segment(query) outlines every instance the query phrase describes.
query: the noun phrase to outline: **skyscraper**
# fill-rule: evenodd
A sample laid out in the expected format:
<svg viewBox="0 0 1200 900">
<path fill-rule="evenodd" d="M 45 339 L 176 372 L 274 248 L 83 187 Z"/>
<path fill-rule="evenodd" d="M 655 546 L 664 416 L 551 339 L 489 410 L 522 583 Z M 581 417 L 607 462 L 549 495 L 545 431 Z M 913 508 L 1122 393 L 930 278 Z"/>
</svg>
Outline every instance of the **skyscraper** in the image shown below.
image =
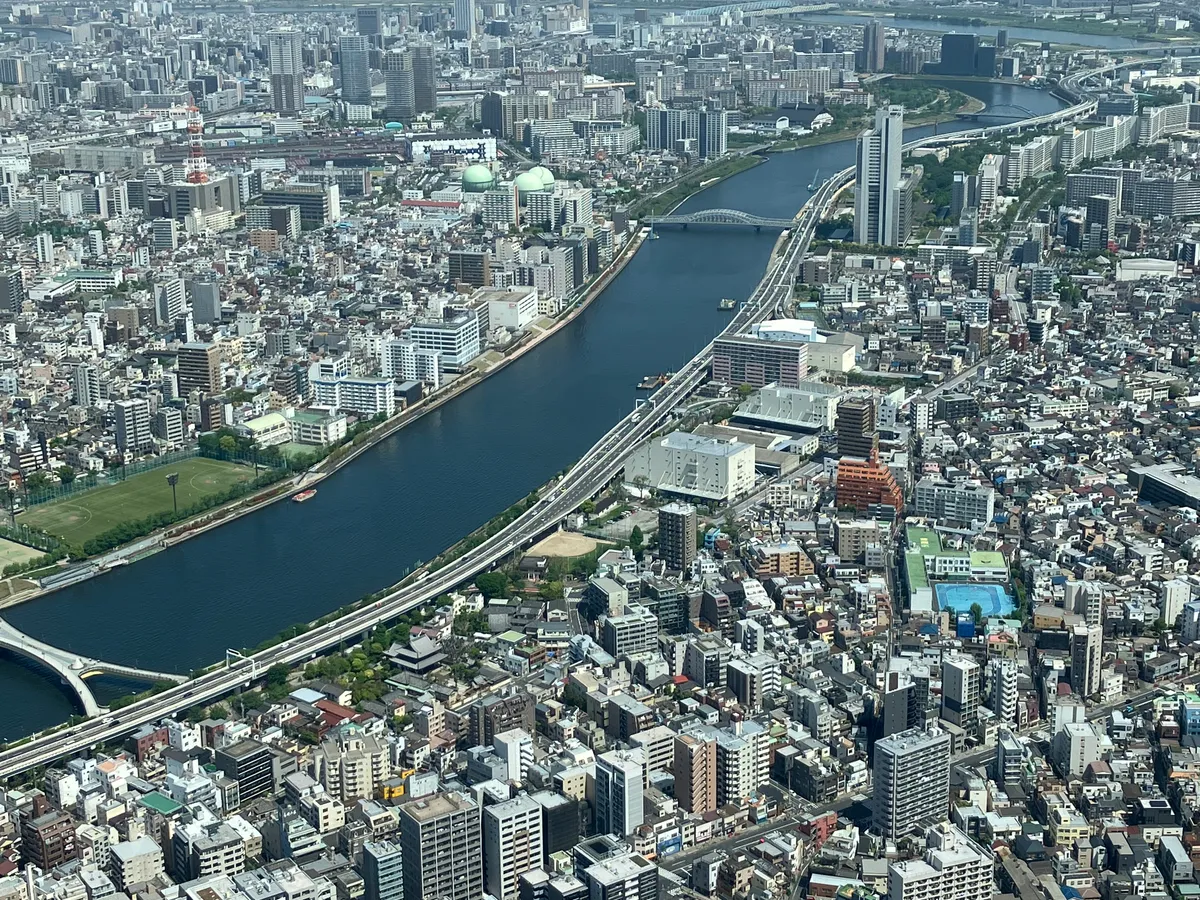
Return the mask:
<svg viewBox="0 0 1200 900">
<path fill-rule="evenodd" d="M 371 36 L 379 35 L 382 30 L 382 16 L 380 7 L 356 7 L 356 20 L 358 35 Z"/>
<path fill-rule="evenodd" d="M 863 64 L 866 71 L 873 72 L 881 72 L 885 65 L 885 32 L 883 24 L 878 21 L 873 21 L 864 26 L 863 47 Z"/>
<path fill-rule="evenodd" d="M 397 844 L 385 840 L 368 842 L 363 845 L 361 874 L 363 878 L 365 900 L 404 900 L 404 873 L 401 847 Z"/>
<path fill-rule="evenodd" d="M 660 507 L 658 517 L 658 537 L 659 555 L 673 571 L 688 572 L 696 555 L 697 512 L 695 507 L 685 503 L 671 503 Z"/>
<path fill-rule="evenodd" d="M 860 133 L 857 146 L 856 183 L 854 236 L 856 243 L 894 246 L 899 243 L 900 222 L 897 189 L 900 184 L 903 136 L 903 106 L 893 105 L 876 110 L 875 128 Z"/>
<path fill-rule="evenodd" d="M 1070 678 L 1072 690 L 1084 698 L 1099 692 L 1101 683 L 1102 648 L 1103 630 L 1101 625 L 1076 625 L 1072 630 L 1070 638 L 1071 664 Z"/>
<path fill-rule="evenodd" d="M 838 451 L 841 457 L 852 457 L 875 461 L 878 455 L 878 431 L 876 425 L 876 412 L 873 400 L 868 397 L 851 397 L 837 403 L 836 428 Z"/>
<path fill-rule="evenodd" d="M 911 729 L 880 739 L 874 746 L 874 771 L 875 825 L 884 837 L 894 838 L 909 832 L 915 825 L 941 821 L 945 816 L 949 802 L 950 735 L 938 729 Z"/>
<path fill-rule="evenodd" d="M 296 114 L 304 109 L 304 70 L 302 33 L 293 29 L 267 32 L 268 63 L 271 73 L 272 108 L 277 112 Z"/>
<path fill-rule="evenodd" d="M 454 7 L 455 29 L 464 33 L 470 38 L 476 34 L 476 9 L 474 0 L 455 0 Z"/>
<path fill-rule="evenodd" d="M 371 101 L 370 56 L 370 37 L 358 35 L 350 35 L 339 38 L 339 47 L 342 99 L 348 103 L 369 105 Z"/>
<path fill-rule="evenodd" d="M 483 813 L 484 891 L 497 900 L 517 900 L 520 876 L 532 869 L 541 867 L 543 860 L 542 806 L 528 795 L 523 794 L 508 801 L 487 806 Z"/>
<path fill-rule="evenodd" d="M 404 895 L 412 900 L 435 897 L 439 900 L 478 900 L 483 891 L 483 862 L 482 858 L 480 809 L 473 799 L 461 793 L 449 792 L 410 802 L 400 808 L 400 828 L 404 875 Z"/>
<path fill-rule="evenodd" d="M 405 121 L 411 120 L 416 115 L 413 57 L 411 51 L 392 50 L 385 55 L 383 61 L 386 95 L 386 104 L 385 113 L 389 118 Z"/>
<path fill-rule="evenodd" d="M 437 75 L 436 60 L 433 47 L 429 45 L 417 45 L 412 48 L 412 62 L 415 109 L 416 113 L 437 111 Z"/>
<path fill-rule="evenodd" d="M 597 833 L 627 836 L 643 822 L 643 775 L 644 763 L 640 752 L 612 750 L 597 757 L 595 772 L 595 821 Z"/>
</svg>

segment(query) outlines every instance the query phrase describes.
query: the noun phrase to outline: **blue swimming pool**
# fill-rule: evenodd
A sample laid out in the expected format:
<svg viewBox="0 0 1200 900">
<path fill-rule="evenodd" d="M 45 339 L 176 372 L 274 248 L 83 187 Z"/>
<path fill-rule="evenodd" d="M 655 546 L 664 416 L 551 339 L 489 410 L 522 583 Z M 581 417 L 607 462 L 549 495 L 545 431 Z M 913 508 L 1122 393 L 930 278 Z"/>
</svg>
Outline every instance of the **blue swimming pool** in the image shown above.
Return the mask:
<svg viewBox="0 0 1200 900">
<path fill-rule="evenodd" d="M 934 589 L 939 611 L 951 609 L 957 612 L 969 612 L 973 604 L 979 603 L 984 617 L 1002 617 L 1011 614 L 1015 607 L 1015 600 L 1003 585 L 995 584 L 936 583 Z"/>
</svg>

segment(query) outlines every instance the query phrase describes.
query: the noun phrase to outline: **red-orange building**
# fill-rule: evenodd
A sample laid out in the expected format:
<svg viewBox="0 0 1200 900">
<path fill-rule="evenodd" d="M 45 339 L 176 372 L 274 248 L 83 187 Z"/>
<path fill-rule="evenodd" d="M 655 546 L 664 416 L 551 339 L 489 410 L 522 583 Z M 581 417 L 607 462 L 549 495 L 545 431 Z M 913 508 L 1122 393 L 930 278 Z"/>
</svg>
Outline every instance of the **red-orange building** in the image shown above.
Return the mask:
<svg viewBox="0 0 1200 900">
<path fill-rule="evenodd" d="M 838 464 L 836 492 L 836 503 L 839 508 L 852 507 L 859 511 L 863 511 L 873 504 L 884 504 L 892 506 L 901 514 L 904 503 L 902 493 L 890 469 L 886 466 L 874 461 L 843 457 Z"/>
</svg>

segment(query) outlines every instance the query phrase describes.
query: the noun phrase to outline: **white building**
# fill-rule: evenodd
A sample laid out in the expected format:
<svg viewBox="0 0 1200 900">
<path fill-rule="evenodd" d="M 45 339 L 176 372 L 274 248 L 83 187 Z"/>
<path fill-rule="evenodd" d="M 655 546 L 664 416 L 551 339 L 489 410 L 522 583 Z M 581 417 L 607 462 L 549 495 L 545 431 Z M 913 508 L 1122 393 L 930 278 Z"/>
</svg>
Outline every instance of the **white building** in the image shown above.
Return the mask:
<svg viewBox="0 0 1200 900">
<path fill-rule="evenodd" d="M 129 892 L 132 885 L 146 884 L 164 873 L 164 860 L 162 851 L 158 844 L 147 836 L 143 835 L 132 841 L 118 843 L 110 849 L 110 858 L 111 872 L 115 886 L 120 891 Z"/>
<path fill-rule="evenodd" d="M 993 856 L 988 850 L 973 841 L 956 826 L 944 822 L 928 829 L 926 836 L 927 849 L 923 859 L 906 860 L 890 864 L 888 870 L 888 900 L 989 900 L 993 895 Z"/>
<path fill-rule="evenodd" d="M 497 755 L 506 762 L 509 780 L 525 780 L 534 761 L 533 739 L 525 730 L 517 728 L 505 731 L 495 735 L 493 739 L 493 748 Z"/>
<path fill-rule="evenodd" d="M 460 371 L 481 352 L 481 336 L 478 315 L 472 310 L 458 312 L 440 320 L 413 323 L 403 334 L 419 348 L 435 351 L 439 354 L 442 366 L 452 371 Z"/>
<path fill-rule="evenodd" d="M 915 487 L 914 495 L 915 511 L 918 516 L 940 519 L 952 524 L 990 523 L 994 515 L 995 492 L 992 487 L 976 483 L 951 484 L 943 479 L 930 476 L 920 480 Z"/>
<path fill-rule="evenodd" d="M 857 243 L 895 246 L 903 242 L 900 233 L 900 200 L 898 192 L 901 176 L 903 133 L 903 107 L 894 105 L 876 110 L 875 128 L 862 132 L 858 139 L 855 196 L 854 236 Z"/>
<path fill-rule="evenodd" d="M 486 300 L 488 311 L 488 320 L 491 328 L 502 328 L 512 331 L 518 331 L 536 320 L 538 316 L 538 291 L 531 289 L 522 288 L 513 290 L 483 289 L 475 292 L 472 299 Z"/>
<path fill-rule="evenodd" d="M 891 735 L 877 741 L 875 747 L 874 773 L 875 825 L 885 837 L 896 838 L 906 833 L 918 824 L 939 821 L 945 817 L 949 804 L 950 740 L 949 733 L 936 729 L 912 729 Z"/>
<path fill-rule="evenodd" d="M 656 438 L 638 447 L 630 456 L 625 467 L 625 482 L 666 492 L 726 502 L 752 490 L 755 478 L 755 446 L 734 440 L 729 441 L 702 437 L 683 432 L 674 432 L 664 437 Z"/>
<path fill-rule="evenodd" d="M 436 391 L 441 385 L 440 351 L 420 347 L 415 341 L 399 338 L 384 341 L 381 346 L 381 367 L 383 376 L 399 381 L 412 381 L 421 382 Z"/>
</svg>

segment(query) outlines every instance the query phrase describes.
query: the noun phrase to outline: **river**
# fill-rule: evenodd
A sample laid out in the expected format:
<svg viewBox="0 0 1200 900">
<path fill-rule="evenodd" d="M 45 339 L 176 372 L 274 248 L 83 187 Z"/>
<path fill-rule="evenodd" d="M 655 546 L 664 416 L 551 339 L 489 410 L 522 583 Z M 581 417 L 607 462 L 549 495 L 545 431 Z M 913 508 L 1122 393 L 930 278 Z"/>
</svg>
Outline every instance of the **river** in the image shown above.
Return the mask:
<svg viewBox="0 0 1200 900">
<path fill-rule="evenodd" d="M 881 16 L 879 20 L 891 28 L 938 32 L 962 32 L 973 33 L 994 38 L 999 30 L 1006 30 L 1009 41 L 1030 41 L 1066 44 L 1115 50 L 1142 47 L 1160 47 L 1164 45 L 1141 41 L 1125 36 L 1113 34 L 1083 34 L 1047 29 L 1010 26 L 952 24 L 933 20 Z M 800 22 L 854 26 L 862 26 L 872 20 L 866 16 L 835 14 L 813 13 L 800 16 Z"/>
<path fill-rule="evenodd" d="M 648 242 L 592 306 L 561 332 L 468 392 L 385 441 L 320 485 L 318 496 L 306 504 L 278 503 L 127 567 L 11 609 L 3 614 L 13 625 L 34 636 L 81 654 L 158 670 L 183 672 L 221 658 L 226 648 L 252 646 L 296 622 L 311 620 L 396 581 L 414 562 L 430 558 L 574 462 L 635 403 L 637 382 L 646 374 L 679 368 L 722 328 L 721 297 L 745 298 L 761 279 L 776 233 L 698 229 L 662 230 L 660 240 Z M 803 205 L 813 173 L 838 171 L 853 158 L 853 142 L 843 141 L 780 154 L 689 199 L 681 210 L 726 207 L 770 217 L 790 217 Z M 66 719 L 73 709 L 71 699 L 54 683 L 10 660 L 0 660 L 0 737 L 21 736 Z M 1014 103 L 1040 114 L 1062 106 L 1050 93 L 1013 85 L 955 81 L 952 85 L 993 105 Z M 102 702 L 123 689 L 99 679 L 96 690 Z M 910 137 L 932 133 L 924 127 L 908 131 Z"/>
</svg>

